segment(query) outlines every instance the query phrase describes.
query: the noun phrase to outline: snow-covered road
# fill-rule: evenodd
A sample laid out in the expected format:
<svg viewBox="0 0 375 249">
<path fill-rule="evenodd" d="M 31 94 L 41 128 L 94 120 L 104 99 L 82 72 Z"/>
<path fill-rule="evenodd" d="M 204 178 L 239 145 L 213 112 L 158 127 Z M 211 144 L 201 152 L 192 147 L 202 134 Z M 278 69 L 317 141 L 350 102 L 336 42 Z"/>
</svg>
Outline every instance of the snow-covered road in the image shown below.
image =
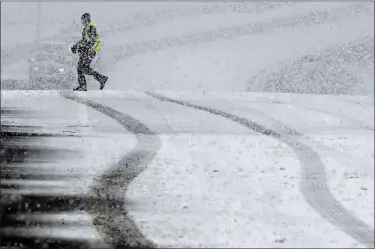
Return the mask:
<svg viewBox="0 0 375 249">
<path fill-rule="evenodd" d="M 35 117 L 8 117 L 11 123 L 41 127 L 33 131 L 78 135 L 73 137 L 46 138 L 42 145 L 51 148 L 69 148 L 79 154 L 48 164 L 33 165 L 39 175 L 50 169 L 61 175 L 78 174 L 67 181 L 8 179 L 2 186 L 11 195 L 61 195 L 72 192 L 71 196 L 87 196 L 86 206 L 81 210 L 72 209 L 63 213 L 44 210 L 46 215 L 26 219 L 47 220 L 54 226 L 54 234 L 28 227 L 34 237 L 53 236 L 90 241 L 90 247 L 138 243 L 162 247 L 374 247 L 374 83 L 373 79 L 374 65 L 374 9 L 371 3 L 288 3 L 208 4 L 198 3 L 141 5 L 121 16 L 120 5 L 108 4 L 116 12 L 109 18 L 98 10 L 103 3 L 92 9 L 105 31 L 103 55 L 110 79 L 105 90 L 78 93 L 50 91 L 1 91 L 1 106 L 36 111 Z M 14 59 L 4 66 L 7 77 L 22 76 L 19 64 L 13 64 Z M 81 225 L 57 225 L 50 220 L 62 218 L 67 221 L 82 217 Z M 77 8 L 68 14 L 79 16 L 87 6 L 77 4 Z M 9 236 L 25 228 L 14 231 L 9 227 L 1 230 Z M 46 3 L 51 10 L 50 19 L 58 8 L 51 3 Z M 348 94 L 352 95 L 323 95 L 323 93 Z M 120 20 L 128 22 L 125 26 L 119 25 Z M 91 84 L 88 89 L 97 89 L 97 85 Z M 10 218 L 7 224 L 13 224 L 15 218 Z M 81 228 L 72 234 L 73 227 Z"/>
</svg>

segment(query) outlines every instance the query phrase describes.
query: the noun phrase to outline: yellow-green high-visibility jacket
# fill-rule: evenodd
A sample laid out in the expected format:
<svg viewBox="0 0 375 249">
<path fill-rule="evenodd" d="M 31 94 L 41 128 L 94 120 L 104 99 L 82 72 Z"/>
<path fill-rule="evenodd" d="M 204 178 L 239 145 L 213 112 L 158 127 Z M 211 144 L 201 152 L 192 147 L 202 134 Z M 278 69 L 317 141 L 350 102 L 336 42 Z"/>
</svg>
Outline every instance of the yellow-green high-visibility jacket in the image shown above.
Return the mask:
<svg viewBox="0 0 375 249">
<path fill-rule="evenodd" d="M 98 53 L 99 52 L 101 48 L 100 41 L 100 36 L 98 30 L 93 22 L 91 22 L 87 25 L 86 26 L 84 31 L 85 33 L 85 38 L 88 43 L 90 43 L 91 39 L 90 41 L 89 33 L 88 32 L 91 26 L 93 26 L 94 27 L 96 32 L 95 34 L 95 38 L 94 43 L 92 47 L 93 51 L 96 53 Z"/>
</svg>

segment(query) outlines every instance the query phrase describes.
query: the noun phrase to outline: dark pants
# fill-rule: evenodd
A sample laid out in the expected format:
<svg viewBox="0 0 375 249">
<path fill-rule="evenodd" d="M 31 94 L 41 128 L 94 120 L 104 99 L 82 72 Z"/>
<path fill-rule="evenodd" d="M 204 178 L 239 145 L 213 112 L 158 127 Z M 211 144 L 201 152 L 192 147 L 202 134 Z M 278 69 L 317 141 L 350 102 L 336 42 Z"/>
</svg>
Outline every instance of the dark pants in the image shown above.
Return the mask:
<svg viewBox="0 0 375 249">
<path fill-rule="evenodd" d="M 77 67 L 78 79 L 79 86 L 86 87 L 86 81 L 85 74 L 93 76 L 97 81 L 102 82 L 105 78 L 105 76 L 93 70 L 90 66 L 93 59 L 90 55 L 86 54 L 80 54 L 80 55 Z"/>
</svg>

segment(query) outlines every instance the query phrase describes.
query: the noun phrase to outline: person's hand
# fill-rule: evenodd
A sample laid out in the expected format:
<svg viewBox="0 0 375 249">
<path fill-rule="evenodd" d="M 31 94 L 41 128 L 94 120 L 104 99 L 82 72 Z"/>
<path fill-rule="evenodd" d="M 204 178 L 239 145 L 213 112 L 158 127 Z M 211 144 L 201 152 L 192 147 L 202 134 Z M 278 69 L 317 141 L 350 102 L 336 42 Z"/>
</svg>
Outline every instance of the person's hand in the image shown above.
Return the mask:
<svg viewBox="0 0 375 249">
<path fill-rule="evenodd" d="M 96 55 L 96 53 L 92 50 L 90 50 L 89 55 L 92 60 Z"/>
<path fill-rule="evenodd" d="M 71 49 L 71 50 L 74 55 L 77 51 L 77 45 L 76 44 L 72 46 Z"/>
</svg>

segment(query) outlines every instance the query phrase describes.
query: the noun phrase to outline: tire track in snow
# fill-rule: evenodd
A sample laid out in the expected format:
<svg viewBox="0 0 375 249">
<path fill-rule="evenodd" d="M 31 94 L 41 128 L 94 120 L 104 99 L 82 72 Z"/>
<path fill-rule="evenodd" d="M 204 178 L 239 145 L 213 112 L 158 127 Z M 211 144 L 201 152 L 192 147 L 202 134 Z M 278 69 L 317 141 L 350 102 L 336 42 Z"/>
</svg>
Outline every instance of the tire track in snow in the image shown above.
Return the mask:
<svg viewBox="0 0 375 249">
<path fill-rule="evenodd" d="M 308 204 L 323 218 L 340 229 L 351 237 L 369 248 L 374 248 L 374 230 L 369 227 L 363 222 L 347 211 L 332 195 L 327 185 L 324 165 L 320 159 L 318 154 L 309 147 L 299 141 L 291 136 L 286 136 L 282 134 L 246 119 L 220 110 L 202 106 L 179 100 L 169 98 L 155 93 L 147 92 L 145 93 L 161 101 L 166 101 L 188 107 L 203 111 L 229 119 L 250 129 L 261 134 L 269 136 L 286 144 L 293 149 L 300 161 L 302 174 L 300 185 L 301 191 Z"/>
<path fill-rule="evenodd" d="M 334 150 L 328 146 L 327 146 L 322 142 L 315 140 L 311 140 L 311 137 L 306 138 L 305 134 L 301 133 L 301 132 L 296 130 L 285 124 L 279 120 L 264 114 L 264 112 L 246 106 L 242 107 L 245 111 L 248 111 L 253 114 L 263 118 L 266 119 L 266 123 L 270 125 L 271 129 L 273 128 L 278 132 L 284 135 L 290 136 L 294 136 L 297 139 L 303 139 L 307 138 L 309 140 L 306 142 L 312 142 L 316 144 L 321 148 L 328 151 L 334 152 Z M 255 103 L 263 102 L 264 103 L 268 103 L 274 99 L 269 98 L 261 97 L 263 98 L 257 97 L 257 99 L 263 99 L 263 101 L 256 101 Z M 346 159 L 341 157 L 334 157 L 335 159 L 343 164 L 347 163 Z M 374 179 L 374 175 L 369 172 L 368 174 Z M 215 96 L 215 100 L 219 101 L 221 99 L 216 97 Z M 280 103 L 276 101 L 275 101 L 274 103 Z"/>
<path fill-rule="evenodd" d="M 106 242 L 116 248 L 143 247 L 154 248 L 156 246 L 144 236 L 136 225 L 127 214 L 125 204 L 125 192 L 128 186 L 147 166 L 157 153 L 161 146 L 161 140 L 157 134 L 141 122 L 126 114 L 122 113 L 107 106 L 85 99 L 74 94 L 61 93 L 61 96 L 92 108 L 102 113 L 115 120 L 127 130 L 133 133 L 137 139 L 137 144 L 133 149 L 118 162 L 110 167 L 99 179 L 95 179 L 97 183 L 90 189 L 95 195 L 101 197 L 99 202 L 97 197 L 88 203 L 88 212 L 94 217 L 94 224 L 103 235 L 104 233 Z"/>
<path fill-rule="evenodd" d="M 328 115 L 332 117 L 338 118 L 346 120 L 359 127 L 366 130 L 373 131 L 374 131 L 374 128 L 365 124 L 364 122 L 348 117 L 341 115 L 337 114 L 327 111 L 309 106 L 304 105 L 300 103 L 289 102 L 285 101 L 278 100 L 274 100 L 270 98 L 264 98 L 268 100 L 269 100 L 273 103 L 288 105 L 307 110 L 318 112 L 322 114 Z"/>
<path fill-rule="evenodd" d="M 374 102 L 369 100 L 353 100 L 347 99 L 345 100 L 339 99 L 337 100 L 345 103 L 349 103 L 357 105 L 364 107 L 372 107 L 374 106 Z M 362 95 L 361 97 L 363 97 Z"/>
</svg>

